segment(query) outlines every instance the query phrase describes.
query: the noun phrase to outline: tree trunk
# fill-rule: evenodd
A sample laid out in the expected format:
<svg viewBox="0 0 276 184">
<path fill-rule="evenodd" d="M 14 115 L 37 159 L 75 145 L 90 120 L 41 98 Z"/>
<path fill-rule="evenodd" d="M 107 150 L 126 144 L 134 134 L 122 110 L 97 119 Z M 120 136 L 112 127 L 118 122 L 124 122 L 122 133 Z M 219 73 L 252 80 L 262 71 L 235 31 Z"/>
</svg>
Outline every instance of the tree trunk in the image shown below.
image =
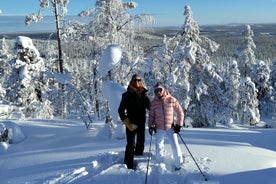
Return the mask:
<svg viewBox="0 0 276 184">
<path fill-rule="evenodd" d="M 63 59 L 62 52 L 61 44 L 60 31 L 59 19 L 58 10 L 58 4 L 57 0 L 54 0 L 53 2 L 55 18 L 56 22 L 57 39 L 58 43 L 58 53 L 59 67 L 59 71 L 60 73 L 64 73 Z M 62 109 L 62 117 L 65 118 L 66 116 L 66 104 L 64 95 L 65 93 L 65 85 L 63 84 L 61 84 L 62 93 L 61 97 Z"/>
</svg>

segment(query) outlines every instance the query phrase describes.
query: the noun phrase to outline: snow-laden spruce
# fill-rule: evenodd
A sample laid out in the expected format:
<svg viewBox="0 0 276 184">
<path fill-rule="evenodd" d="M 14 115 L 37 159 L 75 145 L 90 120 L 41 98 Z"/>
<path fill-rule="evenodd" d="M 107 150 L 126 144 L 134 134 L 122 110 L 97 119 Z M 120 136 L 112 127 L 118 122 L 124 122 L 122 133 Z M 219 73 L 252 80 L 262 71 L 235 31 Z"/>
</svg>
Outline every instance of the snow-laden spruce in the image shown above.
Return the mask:
<svg viewBox="0 0 276 184">
<path fill-rule="evenodd" d="M 40 56 L 39 52 L 33 44 L 32 39 L 22 36 L 18 36 L 16 39 L 14 49 L 16 56 L 10 62 L 12 70 L 9 78 L 6 84 L 7 88 L 6 95 L 6 99 L 11 102 L 14 108 L 13 111 L 20 114 L 18 118 L 30 117 L 35 118 L 51 118 L 53 114 L 52 108 L 48 99 L 48 90 L 47 79 L 45 75 L 45 67 L 43 59 Z"/>
</svg>

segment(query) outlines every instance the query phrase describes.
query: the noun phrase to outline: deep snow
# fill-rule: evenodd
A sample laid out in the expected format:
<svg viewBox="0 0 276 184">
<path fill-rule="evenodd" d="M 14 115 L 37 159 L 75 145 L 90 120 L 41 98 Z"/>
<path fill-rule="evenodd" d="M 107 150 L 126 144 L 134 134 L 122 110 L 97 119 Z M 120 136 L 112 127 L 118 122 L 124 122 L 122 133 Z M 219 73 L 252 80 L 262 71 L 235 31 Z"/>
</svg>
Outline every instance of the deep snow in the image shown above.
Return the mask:
<svg viewBox="0 0 276 184">
<path fill-rule="evenodd" d="M 15 184 L 25 183 L 32 184 L 89 183 L 111 183 L 115 184 L 130 183 L 139 184 L 145 182 L 150 136 L 146 133 L 145 152 L 145 156 L 135 157 L 137 165 L 136 170 L 128 170 L 123 163 L 124 149 L 126 143 L 125 139 L 117 139 L 108 137 L 105 133 L 108 129 L 104 122 L 94 122 L 94 128 L 86 130 L 84 123 L 77 120 L 63 120 L 55 119 L 53 120 L 38 120 L 20 121 L 16 120 L 2 121 L 9 129 L 13 130 L 14 144 L 9 144 L 1 143 L 0 156 L 1 154 L 0 167 L 0 176 L 2 184 L 6 184 L 10 183 Z M 177 172 L 172 170 L 171 163 L 171 150 L 168 144 L 166 144 L 167 152 L 164 164 L 159 165 L 154 162 L 155 138 L 153 136 L 152 149 L 150 152 L 154 155 L 151 157 L 148 175 L 148 183 L 158 183 L 163 184 L 170 183 L 186 183 L 190 184 L 207 183 L 223 184 L 244 183 L 257 184 L 261 183 L 266 184 L 276 184 L 276 156 L 275 152 L 276 148 L 275 140 L 276 136 L 276 130 L 255 127 L 237 126 L 230 127 L 220 126 L 214 129 L 200 128 L 182 128 L 181 135 L 185 142 L 208 181 L 205 181 L 181 140 L 179 140 L 185 158 L 185 162 L 181 170 Z"/>
<path fill-rule="evenodd" d="M 206 182 L 183 143 L 179 140 L 186 161 L 179 172 L 173 171 L 172 165 L 171 150 L 168 144 L 166 144 L 166 156 L 163 164 L 154 163 L 154 149 L 155 136 L 153 140 L 151 150 L 149 150 L 150 140 L 149 134 L 146 134 L 145 155 L 135 158 L 136 170 L 128 170 L 123 163 L 124 151 L 126 142 L 124 138 L 124 125 L 118 125 L 115 130 L 110 131 L 109 126 L 102 121 L 93 123 L 93 129 L 87 130 L 83 122 L 75 119 L 61 120 L 57 119 L 49 120 L 44 119 L 40 120 L 2 120 L 2 127 L 6 127 L 11 131 L 13 144 L 0 143 L 0 184 L 63 184 L 67 183 L 88 184 L 94 183 L 101 184 L 120 184 L 129 183 L 138 184 L 145 183 L 148 159 L 151 158 L 147 180 L 149 184 L 176 184 L 180 183 L 193 184 L 209 183 L 214 184 L 276 184 L 276 178 L 276 143 L 276 129 L 272 128 L 266 129 L 257 126 L 251 127 L 236 125 L 223 126 L 219 125 L 215 129 L 191 128 L 183 128 L 180 133 L 199 166 L 208 180 Z M 103 80 L 103 96 L 108 100 L 111 110 L 110 114 L 113 120 L 118 120 L 117 108 L 121 95 L 125 88 L 111 81 Z M 110 69 L 117 64 L 121 56 L 121 51 L 118 46 L 114 45 L 104 52 L 103 61 L 105 61 L 100 68 L 100 73 L 103 77 L 107 75 L 106 65 Z M 55 77 L 62 83 L 71 84 L 69 78 L 63 75 Z M 7 107 L 1 107 L 0 112 L 6 114 L 10 111 Z M 271 119 L 267 124 L 275 127 L 275 120 Z"/>
</svg>

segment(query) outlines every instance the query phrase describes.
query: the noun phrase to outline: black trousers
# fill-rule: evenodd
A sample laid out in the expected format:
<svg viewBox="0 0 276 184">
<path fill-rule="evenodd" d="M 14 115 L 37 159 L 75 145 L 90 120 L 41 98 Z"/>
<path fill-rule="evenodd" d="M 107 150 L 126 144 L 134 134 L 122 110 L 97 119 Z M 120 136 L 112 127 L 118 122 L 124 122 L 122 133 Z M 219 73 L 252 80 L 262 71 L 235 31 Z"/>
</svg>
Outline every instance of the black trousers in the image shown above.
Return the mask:
<svg viewBox="0 0 276 184">
<path fill-rule="evenodd" d="M 132 131 L 129 131 L 126 127 L 126 136 L 127 144 L 125 149 L 124 164 L 126 164 L 128 169 L 133 169 L 134 165 L 134 155 L 143 155 L 144 150 L 145 136 L 145 126 L 138 126 L 136 130 Z"/>
</svg>

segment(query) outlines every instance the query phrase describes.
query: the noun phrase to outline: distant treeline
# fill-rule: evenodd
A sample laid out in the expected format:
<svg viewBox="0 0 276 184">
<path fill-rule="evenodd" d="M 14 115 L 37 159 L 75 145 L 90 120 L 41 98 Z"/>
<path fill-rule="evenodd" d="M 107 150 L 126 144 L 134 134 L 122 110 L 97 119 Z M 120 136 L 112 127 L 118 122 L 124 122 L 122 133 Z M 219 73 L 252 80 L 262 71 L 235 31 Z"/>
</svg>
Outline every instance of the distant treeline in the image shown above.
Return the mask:
<svg viewBox="0 0 276 184">
<path fill-rule="evenodd" d="M 217 52 L 213 53 L 209 53 L 214 63 L 223 63 L 229 61 L 238 46 L 242 43 L 244 38 L 241 34 L 245 27 L 242 23 L 237 25 L 218 25 L 204 26 L 200 27 L 200 34 L 206 36 L 221 45 Z M 256 46 L 255 53 L 256 59 L 265 61 L 270 61 L 276 58 L 276 24 L 254 24 L 250 26 L 254 32 L 254 42 Z M 163 35 L 170 37 L 174 36 L 182 28 L 178 27 L 160 27 L 144 31 L 145 34 L 141 34 L 137 35 L 136 40 L 146 49 L 144 50 L 149 50 L 153 47 L 161 45 L 163 39 Z M 9 39 L 13 40 L 17 36 L 27 36 L 34 40 L 35 44 L 40 51 L 43 56 L 43 48 L 45 48 L 45 41 L 54 40 L 56 39 L 56 33 L 51 33 L 35 33 L 1 34 L 0 36 Z M 89 54 L 91 45 L 86 42 L 82 44 L 74 42 L 72 42 L 64 45 L 65 52 L 70 55 L 71 58 L 78 58 L 87 57 L 87 54 Z M 77 44 L 81 48 L 76 48 Z M 77 49 L 77 53 L 76 51 L 70 49 Z"/>
<path fill-rule="evenodd" d="M 244 38 L 241 34 L 245 27 L 245 25 L 241 24 L 237 24 L 233 25 L 216 25 L 204 26 L 200 27 L 200 34 L 206 36 L 221 45 L 216 53 L 209 53 L 214 63 L 218 63 L 227 61 L 231 58 L 238 46 L 242 43 Z M 253 37 L 256 48 L 254 51 L 257 59 L 265 61 L 272 60 L 276 58 L 276 24 L 254 24 L 250 26 L 254 33 L 254 37 Z M 153 46 L 162 44 L 163 35 L 172 36 L 176 34 L 181 29 L 176 27 L 168 27 L 164 28 L 156 28 L 150 31 L 146 31 L 147 35 L 152 37 L 149 39 L 141 39 L 141 36 L 139 36 L 139 41 L 143 42 L 142 44 L 145 48 L 149 48 Z"/>
</svg>

